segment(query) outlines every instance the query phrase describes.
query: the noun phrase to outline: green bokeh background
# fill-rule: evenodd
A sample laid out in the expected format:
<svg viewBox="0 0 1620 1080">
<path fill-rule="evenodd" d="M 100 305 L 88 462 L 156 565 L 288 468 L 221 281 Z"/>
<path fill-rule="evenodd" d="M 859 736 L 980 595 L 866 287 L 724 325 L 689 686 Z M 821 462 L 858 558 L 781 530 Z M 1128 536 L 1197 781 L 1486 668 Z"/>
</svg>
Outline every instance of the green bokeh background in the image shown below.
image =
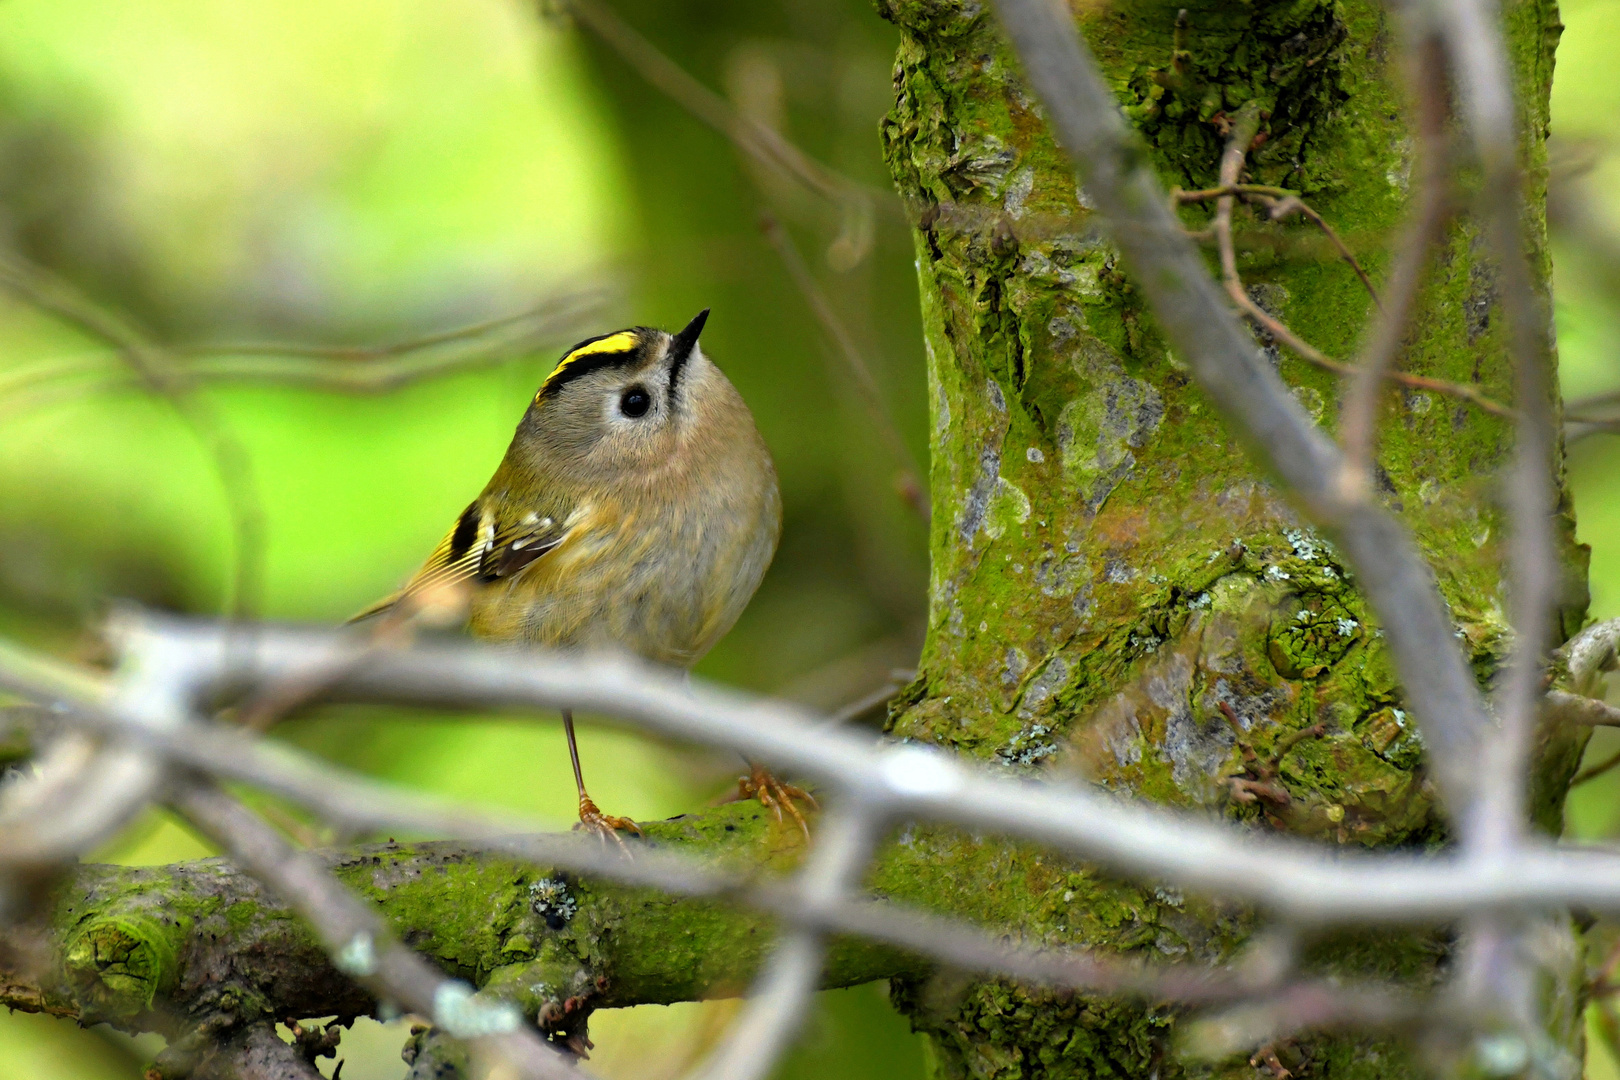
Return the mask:
<svg viewBox="0 0 1620 1080">
<path fill-rule="evenodd" d="M 260 6 L 202 0 L 8 0 L 0 14 L 0 238 L 168 341 L 384 342 L 511 313 L 554 295 L 605 287 L 612 296 L 587 325 L 511 362 L 365 398 L 257 383 L 210 387 L 207 397 L 251 456 L 266 526 L 260 611 L 277 618 L 331 623 L 389 590 L 412 569 L 493 469 L 533 388 L 572 339 L 634 322 L 673 326 L 711 306 L 705 345 L 749 400 L 780 469 L 786 512 L 783 549 L 742 624 L 698 669 L 703 676 L 831 707 L 859 697 L 916 657 L 927 575 L 925 531 L 893 494 L 894 465 L 837 372 L 823 333 L 757 227 L 762 209 L 783 217 L 876 373 L 907 440 L 921 457 L 924 383 L 910 240 L 892 203 L 879 199 L 873 252 L 854 269 L 833 269 L 822 256 L 839 227 L 828 205 L 751 165 L 586 34 L 510 0 L 291 0 Z M 96 342 L 0 294 L 0 631 L 71 655 L 94 656 L 93 626 L 111 597 L 207 613 L 226 603 L 234 558 L 227 504 L 208 457 L 167 405 L 89 377 L 24 383 L 35 371 L 86 358 L 111 377 L 119 363 Z M 625 0 L 615 9 L 700 79 L 785 130 L 815 157 L 879 191 L 888 190 L 875 128 L 888 103 L 895 34 L 863 0 Z M 1567 3 L 1553 107 L 1563 157 L 1596 163 L 1575 179 L 1608 232 L 1574 228 L 1556 238 L 1559 329 L 1566 390 L 1573 397 L 1620 385 L 1620 296 L 1604 287 L 1620 224 L 1620 158 L 1610 143 L 1620 90 L 1605 61 L 1620 45 L 1620 0 Z M 559 726 L 552 717 L 447 716 L 352 708 L 297 718 L 278 734 L 348 766 L 437 792 L 518 808 L 567 826 L 575 801 Z M 738 763 L 587 721 L 580 742 L 593 795 L 610 812 L 658 818 L 698 807 L 727 787 Z M 923 1051 L 874 986 L 827 994 L 781 1077 L 919 1078 Z M 160 1044 L 16 1014 L 0 1018 L 0 1076 L 49 1080 L 133 1079 Z M 608 1077 L 671 1077 L 720 1031 L 734 1004 L 604 1011 L 593 1022 L 597 1069 Z M 1570 464 L 1583 540 L 1593 545 L 1594 616 L 1620 616 L 1620 443 L 1600 435 L 1576 446 Z M 403 1027 L 362 1022 L 344 1038 L 345 1080 L 398 1080 Z M 133 864 L 208 854 L 200 840 L 155 812 L 100 856 Z M 1572 800 L 1571 829 L 1588 837 L 1620 831 L 1620 779 L 1588 785 Z M 1610 1058 L 1594 1053 L 1592 1076 L 1620 1077 Z"/>
</svg>

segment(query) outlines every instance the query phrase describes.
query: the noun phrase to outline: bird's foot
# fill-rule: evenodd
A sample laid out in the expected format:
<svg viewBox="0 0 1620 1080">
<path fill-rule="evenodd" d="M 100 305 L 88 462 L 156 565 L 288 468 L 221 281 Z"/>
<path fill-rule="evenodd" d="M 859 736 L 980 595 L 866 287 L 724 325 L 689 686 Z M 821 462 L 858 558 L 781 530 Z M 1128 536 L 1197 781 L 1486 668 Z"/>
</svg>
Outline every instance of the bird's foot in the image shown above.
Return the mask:
<svg viewBox="0 0 1620 1080">
<path fill-rule="evenodd" d="M 604 844 L 610 837 L 628 857 L 629 849 L 619 835 L 619 831 L 630 831 L 639 836 L 644 835 L 639 826 L 630 818 L 603 814 L 588 795 L 581 795 L 579 805 L 579 824 L 574 827 L 596 834 Z"/>
<path fill-rule="evenodd" d="M 755 766 L 749 776 L 738 777 L 739 798 L 755 798 L 766 807 L 773 810 L 779 822 L 784 820 L 784 810 L 797 821 L 808 839 L 809 835 L 808 824 L 795 803 L 794 799 L 802 799 L 813 807 L 819 808 L 819 804 L 809 792 L 796 786 L 784 783 L 763 767 Z"/>
</svg>

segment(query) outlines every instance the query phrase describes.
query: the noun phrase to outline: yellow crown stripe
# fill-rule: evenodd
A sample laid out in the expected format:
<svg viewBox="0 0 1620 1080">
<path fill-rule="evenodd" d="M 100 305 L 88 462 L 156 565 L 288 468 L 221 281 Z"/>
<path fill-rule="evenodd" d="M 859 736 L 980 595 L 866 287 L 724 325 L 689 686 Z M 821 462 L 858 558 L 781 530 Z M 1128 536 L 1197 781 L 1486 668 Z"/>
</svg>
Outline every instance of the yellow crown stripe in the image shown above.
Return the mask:
<svg viewBox="0 0 1620 1080">
<path fill-rule="evenodd" d="M 626 330 L 615 333 L 577 348 L 562 359 L 541 386 L 536 395 L 536 401 L 547 390 L 570 365 L 584 357 L 597 354 L 627 352 L 631 351 L 638 345 L 638 336 L 635 332 Z"/>
</svg>

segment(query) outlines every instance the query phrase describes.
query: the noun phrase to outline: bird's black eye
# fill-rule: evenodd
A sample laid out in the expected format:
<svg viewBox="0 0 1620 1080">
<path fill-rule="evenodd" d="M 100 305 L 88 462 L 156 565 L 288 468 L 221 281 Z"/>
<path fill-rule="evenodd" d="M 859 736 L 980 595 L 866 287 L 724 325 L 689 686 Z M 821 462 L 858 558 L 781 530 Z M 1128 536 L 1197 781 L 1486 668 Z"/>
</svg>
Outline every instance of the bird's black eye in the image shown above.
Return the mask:
<svg viewBox="0 0 1620 1080">
<path fill-rule="evenodd" d="M 621 413 L 625 416 L 631 418 L 639 418 L 647 413 L 651 404 L 651 398 L 647 391 L 641 387 L 637 386 L 625 391 L 621 397 L 619 405 Z"/>
</svg>

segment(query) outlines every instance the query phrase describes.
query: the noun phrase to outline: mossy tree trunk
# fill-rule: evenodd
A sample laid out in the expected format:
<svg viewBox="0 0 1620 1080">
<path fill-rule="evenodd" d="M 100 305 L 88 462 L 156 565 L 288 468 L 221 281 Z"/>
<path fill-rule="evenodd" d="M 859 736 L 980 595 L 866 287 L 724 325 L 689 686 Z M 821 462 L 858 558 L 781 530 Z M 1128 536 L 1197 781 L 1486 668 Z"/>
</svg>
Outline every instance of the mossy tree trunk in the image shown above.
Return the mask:
<svg viewBox="0 0 1620 1080">
<path fill-rule="evenodd" d="M 1080 773 L 1118 792 L 1353 846 L 1436 845 L 1445 833 L 1380 632 L 1347 567 L 1265 481 L 1160 336 L 1054 142 L 988 7 L 974 0 L 880 0 L 880 10 L 903 31 L 884 143 L 895 182 L 913 216 L 932 396 L 932 608 L 921 674 L 892 732 L 1003 763 Z M 1368 0 L 1201 4 L 1176 31 L 1178 3 L 1071 4 L 1121 104 L 1146 139 L 1166 187 L 1215 187 L 1226 115 L 1255 100 L 1267 119 L 1248 163 L 1249 180 L 1301 191 L 1380 278 L 1410 201 L 1413 148 L 1390 16 Z M 1491 680 L 1509 647 L 1501 581 L 1506 525 L 1495 499 L 1512 440 L 1510 424 L 1451 397 L 1391 391 L 1380 414 L 1379 487 L 1428 555 L 1481 681 Z M 913 986 L 900 998 L 933 1042 L 942 1077 L 1162 1076 L 1171 1012 L 1030 995 L 988 982 L 944 998 Z M 1228 957 L 1252 927 L 1240 913 L 1196 906 L 1161 888 L 1124 888 L 1053 870 L 1033 895 L 993 911 L 1035 940 L 1077 942 L 1152 957 Z M 1478 225 L 1464 213 L 1447 230 L 1417 307 L 1403 365 L 1509 400 L 1511 377 L 1494 278 Z M 1305 226 L 1266 223 L 1238 211 L 1239 266 L 1254 300 L 1331 356 L 1352 357 L 1371 301 L 1354 272 Z M 1518 0 L 1507 13 L 1526 133 L 1539 285 L 1546 288 L 1544 139 L 1558 14 L 1552 0 Z M 1432 974 L 1445 943 L 1415 939 L 1319 949 L 1321 964 L 1395 977 Z M 1335 1040 L 1294 1048 L 1308 1075 L 1406 1075 L 1411 1067 L 1374 1040 Z M 1541 826 L 1557 831 L 1564 789 L 1584 740 L 1569 735 L 1545 747 L 1534 805 Z M 1339 409 L 1337 379 L 1261 342 L 1310 414 L 1331 427 Z M 1586 568 L 1567 512 L 1561 521 L 1564 635 L 1584 618 Z M 913 839 L 920 864 L 959 838 Z"/>
</svg>

